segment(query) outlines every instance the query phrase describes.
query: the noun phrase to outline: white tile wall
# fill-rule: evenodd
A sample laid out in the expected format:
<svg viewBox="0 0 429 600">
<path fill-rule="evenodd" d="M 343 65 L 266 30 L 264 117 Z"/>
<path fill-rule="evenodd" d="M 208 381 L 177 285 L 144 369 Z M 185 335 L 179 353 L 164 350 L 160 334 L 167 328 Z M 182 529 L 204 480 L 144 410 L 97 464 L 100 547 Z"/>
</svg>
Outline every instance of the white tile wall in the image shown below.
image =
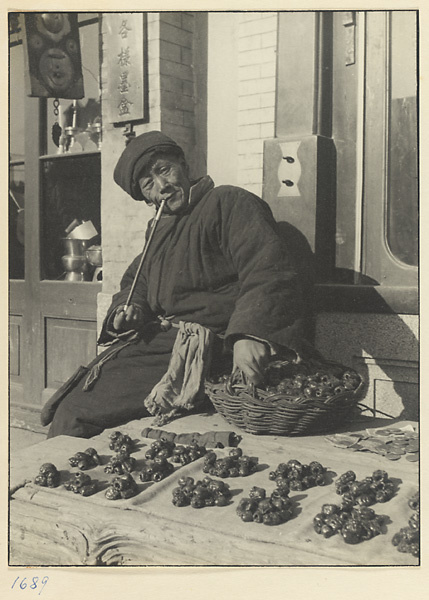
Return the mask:
<svg viewBox="0 0 429 600">
<path fill-rule="evenodd" d="M 241 14 L 239 19 L 238 34 L 238 79 L 239 83 L 238 112 L 238 183 L 258 195 L 262 194 L 263 163 L 263 139 L 274 136 L 275 108 L 277 32 L 278 22 L 277 13 L 250 12 Z"/>
</svg>

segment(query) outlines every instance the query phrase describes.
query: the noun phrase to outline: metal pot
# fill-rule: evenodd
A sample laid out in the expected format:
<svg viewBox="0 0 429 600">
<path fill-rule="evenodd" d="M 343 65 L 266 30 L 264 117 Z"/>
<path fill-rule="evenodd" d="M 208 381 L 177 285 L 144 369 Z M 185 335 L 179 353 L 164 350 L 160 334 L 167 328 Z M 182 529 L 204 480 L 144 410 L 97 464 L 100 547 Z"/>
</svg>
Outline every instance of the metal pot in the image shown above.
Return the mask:
<svg viewBox="0 0 429 600">
<path fill-rule="evenodd" d="M 91 281 L 91 277 L 88 272 L 82 272 L 72 271 L 65 274 L 64 281 L 78 282 L 87 281 Z"/>
<path fill-rule="evenodd" d="M 76 271 L 81 272 L 89 272 L 89 266 L 85 256 L 63 255 L 61 259 L 65 271 L 70 272 Z"/>
<path fill-rule="evenodd" d="M 85 255 L 85 251 L 89 248 L 91 244 L 91 240 L 79 239 L 64 238 L 62 239 L 66 255 L 77 256 L 81 257 Z"/>
<path fill-rule="evenodd" d="M 102 251 L 101 246 L 97 245 L 94 245 L 89 248 L 85 253 L 88 262 L 92 265 L 96 267 L 101 267 L 102 265 Z"/>
</svg>

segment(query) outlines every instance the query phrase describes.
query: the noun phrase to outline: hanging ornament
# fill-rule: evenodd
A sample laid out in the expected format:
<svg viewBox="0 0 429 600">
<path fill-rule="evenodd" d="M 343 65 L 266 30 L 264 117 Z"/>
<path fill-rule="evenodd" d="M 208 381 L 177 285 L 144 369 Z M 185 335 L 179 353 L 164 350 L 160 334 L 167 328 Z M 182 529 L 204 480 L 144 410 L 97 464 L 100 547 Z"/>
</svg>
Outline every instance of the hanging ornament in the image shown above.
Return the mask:
<svg viewBox="0 0 429 600">
<path fill-rule="evenodd" d="M 29 76 L 26 81 L 27 89 L 27 94 L 33 97 L 42 97 L 70 99 L 84 98 L 84 94 L 78 17 L 77 13 L 58 13 L 24 12 L 25 32 L 24 41 L 26 50 L 24 54 L 26 63 L 26 70 Z"/>
<path fill-rule="evenodd" d="M 63 132 L 61 124 L 60 112 L 61 106 L 58 98 L 55 98 L 53 102 L 54 111 L 54 115 L 56 119 L 52 127 L 52 139 L 54 143 L 57 147 L 60 147 L 60 143 L 62 132 Z"/>
</svg>

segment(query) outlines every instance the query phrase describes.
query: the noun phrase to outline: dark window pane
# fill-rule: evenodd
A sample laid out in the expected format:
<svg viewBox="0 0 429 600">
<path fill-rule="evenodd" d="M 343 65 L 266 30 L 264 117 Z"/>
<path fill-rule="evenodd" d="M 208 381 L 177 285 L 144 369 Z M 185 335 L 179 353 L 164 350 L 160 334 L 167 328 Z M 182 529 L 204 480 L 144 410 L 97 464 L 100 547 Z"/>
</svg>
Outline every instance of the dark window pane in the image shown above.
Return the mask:
<svg viewBox="0 0 429 600">
<path fill-rule="evenodd" d="M 24 279 L 24 217 L 25 213 L 24 209 L 25 205 L 25 172 L 23 163 L 17 163 L 10 166 L 9 211 L 9 277 L 12 279 Z"/>
<path fill-rule="evenodd" d="M 25 153 L 24 106 L 25 97 L 24 88 L 24 58 L 22 45 L 15 45 L 10 47 L 9 109 L 10 124 L 9 145 L 9 157 L 11 162 L 9 173 L 9 275 L 10 279 L 24 279 L 24 228 L 25 182 L 24 151 Z"/>
<path fill-rule="evenodd" d="M 390 249 L 396 258 L 408 265 L 416 266 L 418 261 L 418 176 L 417 153 L 417 71 L 416 54 L 417 50 L 416 35 L 416 13 L 412 11 L 393 11 L 391 18 L 391 80 L 390 103 L 388 195 L 387 216 L 387 241 Z"/>
</svg>

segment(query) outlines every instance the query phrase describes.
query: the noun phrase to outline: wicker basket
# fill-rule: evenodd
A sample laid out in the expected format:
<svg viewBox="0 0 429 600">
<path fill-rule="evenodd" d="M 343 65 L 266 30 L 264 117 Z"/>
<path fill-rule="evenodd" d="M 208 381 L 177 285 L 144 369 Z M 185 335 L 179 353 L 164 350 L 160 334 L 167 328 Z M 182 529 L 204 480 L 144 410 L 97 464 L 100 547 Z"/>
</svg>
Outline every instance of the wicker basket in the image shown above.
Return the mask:
<svg viewBox="0 0 429 600">
<path fill-rule="evenodd" d="M 338 428 L 353 417 L 358 409 L 357 405 L 363 386 L 363 380 L 357 373 L 343 366 L 342 371 L 353 372 L 357 384 L 354 389 L 348 389 L 335 394 L 331 394 L 327 397 L 317 397 L 309 396 L 300 391 L 295 394 L 287 393 L 273 393 L 248 385 L 244 381 L 234 382 L 238 374 L 233 374 L 228 380 L 220 383 L 214 383 L 206 382 L 206 392 L 216 410 L 229 422 L 252 434 L 261 435 L 278 435 L 289 436 L 331 432 Z M 337 372 L 342 367 L 338 363 L 324 362 L 322 369 L 335 368 Z M 316 365 L 312 364 L 308 371 L 320 368 L 321 364 Z"/>
</svg>

